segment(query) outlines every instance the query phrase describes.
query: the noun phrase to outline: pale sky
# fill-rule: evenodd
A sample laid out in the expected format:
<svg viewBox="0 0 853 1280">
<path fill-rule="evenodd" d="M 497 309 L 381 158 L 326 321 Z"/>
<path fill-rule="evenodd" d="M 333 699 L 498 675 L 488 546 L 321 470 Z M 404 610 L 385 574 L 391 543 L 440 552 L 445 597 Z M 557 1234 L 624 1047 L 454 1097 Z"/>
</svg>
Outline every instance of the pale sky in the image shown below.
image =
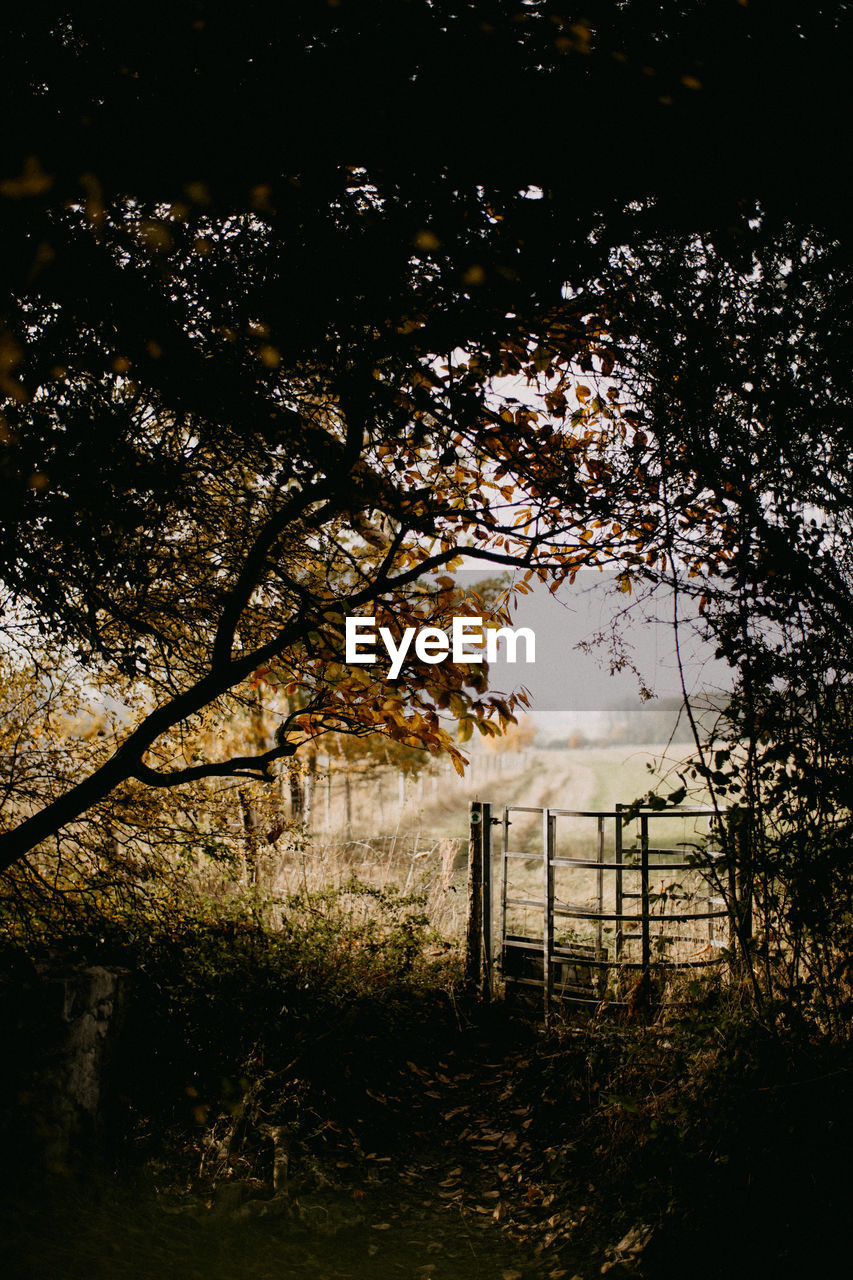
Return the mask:
<svg viewBox="0 0 853 1280">
<path fill-rule="evenodd" d="M 655 705 L 641 700 L 637 676 L 627 669 L 611 675 L 606 646 L 597 647 L 591 655 L 577 649 L 579 643 L 593 640 L 597 632 L 609 630 L 609 623 L 621 611 L 625 611 L 617 626 L 617 633 L 648 687 L 660 698 L 682 694 L 673 638 L 671 601 L 664 595 L 650 607 L 612 590 L 614 573 L 580 572 L 573 586 L 565 585 L 555 599 L 543 585 L 534 582 L 532 594 L 519 597 L 512 626 L 533 628 L 536 638 L 536 662 L 532 665 L 520 661 L 512 666 L 499 661 L 491 666 L 490 687 L 507 690 L 523 684 L 532 692 L 532 711 L 600 710 L 622 705 Z M 688 693 L 730 690 L 733 680 L 728 666 L 713 658 L 713 650 L 687 622 L 680 630 L 680 644 Z M 483 570 L 459 571 L 460 580 L 486 577 Z M 655 621 L 654 612 L 667 615 Z"/>
</svg>

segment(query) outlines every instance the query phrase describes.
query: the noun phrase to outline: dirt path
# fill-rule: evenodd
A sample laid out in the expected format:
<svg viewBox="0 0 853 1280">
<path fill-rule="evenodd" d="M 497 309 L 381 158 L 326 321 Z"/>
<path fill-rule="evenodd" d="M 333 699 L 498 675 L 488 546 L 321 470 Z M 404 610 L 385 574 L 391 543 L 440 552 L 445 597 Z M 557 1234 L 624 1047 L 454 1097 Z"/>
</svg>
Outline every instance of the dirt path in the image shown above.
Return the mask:
<svg viewBox="0 0 853 1280">
<path fill-rule="evenodd" d="M 586 1274 L 567 1240 L 575 1219 L 566 1210 L 563 1182 L 548 1173 L 549 1160 L 558 1153 L 547 1149 L 547 1103 L 531 1099 L 523 1081 L 529 1058 L 522 1041 L 534 1032 L 499 1015 L 495 1025 L 458 1033 L 441 1046 L 412 1043 L 413 1057 L 391 1071 L 383 1088 L 364 1088 L 359 1115 L 350 1115 L 360 1152 L 344 1139 L 337 1158 L 327 1158 L 312 1170 L 306 1152 L 297 1153 L 290 1197 L 281 1203 L 225 1197 L 205 1211 L 166 1211 L 149 1192 L 105 1181 L 73 1186 L 18 1213 L 9 1243 L 14 1264 L 7 1275 L 29 1280 L 49 1274 L 55 1280 L 160 1280 L 164 1276 L 193 1280 L 528 1280 L 560 1280 Z"/>
<path fill-rule="evenodd" d="M 481 1026 L 459 1034 L 442 1046 L 412 1044 L 412 1055 L 382 1090 L 368 1090 L 370 1111 L 360 1129 L 365 1155 L 357 1167 L 340 1171 L 377 1235 L 371 1240 L 372 1256 L 393 1258 L 403 1236 L 420 1255 L 417 1266 L 395 1271 L 429 1280 L 456 1280 L 473 1276 L 510 1280 L 555 1280 L 588 1274 L 570 1240 L 579 1216 L 571 1207 L 577 1196 L 568 1190 L 565 1150 L 565 1116 L 532 1085 L 530 1067 L 538 1030 L 523 1020 L 509 1018 L 502 1007 L 491 1018 L 486 1012 Z"/>
</svg>

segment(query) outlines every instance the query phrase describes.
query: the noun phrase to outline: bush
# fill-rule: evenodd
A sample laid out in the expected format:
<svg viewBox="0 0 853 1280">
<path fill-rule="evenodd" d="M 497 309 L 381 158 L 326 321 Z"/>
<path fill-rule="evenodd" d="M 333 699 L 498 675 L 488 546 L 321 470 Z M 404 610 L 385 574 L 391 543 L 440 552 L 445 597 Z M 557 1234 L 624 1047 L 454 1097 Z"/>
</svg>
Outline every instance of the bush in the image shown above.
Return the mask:
<svg viewBox="0 0 853 1280">
<path fill-rule="evenodd" d="M 119 904 L 83 904 L 73 913 L 63 903 L 30 917 L 26 930 L 6 922 L 5 945 L 26 961 L 52 965 L 104 965 L 128 970 L 129 1001 L 118 1066 L 123 1112 L 140 1151 L 152 1153 L 171 1130 L 173 1143 L 195 1149 L 204 1130 L 223 1117 L 246 1127 L 265 1121 L 284 1123 L 303 1135 L 346 1105 L 344 1095 L 376 1067 L 370 1043 L 394 1041 L 394 1027 L 418 1019 L 455 977 L 455 956 L 431 933 L 421 898 L 351 882 L 341 888 L 295 895 L 278 902 L 246 890 L 221 899 L 175 896 L 168 908 L 124 910 Z"/>
</svg>

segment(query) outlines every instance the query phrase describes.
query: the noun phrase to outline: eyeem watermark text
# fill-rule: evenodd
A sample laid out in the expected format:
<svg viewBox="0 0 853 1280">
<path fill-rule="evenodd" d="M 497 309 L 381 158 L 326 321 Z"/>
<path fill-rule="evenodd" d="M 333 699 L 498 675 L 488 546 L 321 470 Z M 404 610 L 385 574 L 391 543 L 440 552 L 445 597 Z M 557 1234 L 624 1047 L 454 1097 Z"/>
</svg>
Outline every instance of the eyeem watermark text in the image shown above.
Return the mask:
<svg viewBox="0 0 853 1280">
<path fill-rule="evenodd" d="M 375 617 L 349 617 L 345 619 L 345 663 L 350 664 L 373 664 L 380 660 L 375 650 L 380 640 L 390 661 L 389 678 L 397 679 L 414 640 L 414 653 L 420 661 L 430 664 L 440 663 L 450 656 L 455 663 L 472 663 L 493 662 L 497 659 L 499 643 L 504 645 L 503 659 L 512 665 L 519 661 L 518 653 L 519 641 L 524 643 L 524 661 L 529 664 L 535 662 L 535 634 L 531 628 L 484 628 L 482 617 L 453 617 L 450 634 L 437 627 L 406 627 L 398 641 L 388 627 L 375 628 Z"/>
</svg>

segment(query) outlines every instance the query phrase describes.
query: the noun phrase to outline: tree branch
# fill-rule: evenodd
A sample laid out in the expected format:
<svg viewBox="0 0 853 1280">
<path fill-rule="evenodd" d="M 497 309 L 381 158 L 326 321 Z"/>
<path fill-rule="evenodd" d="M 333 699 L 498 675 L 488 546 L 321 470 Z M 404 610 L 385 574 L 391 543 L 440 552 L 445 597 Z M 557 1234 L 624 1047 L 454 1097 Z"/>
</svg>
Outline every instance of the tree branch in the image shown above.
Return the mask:
<svg viewBox="0 0 853 1280">
<path fill-rule="evenodd" d="M 317 500 L 327 495 L 331 486 L 326 482 L 301 491 L 288 502 L 265 523 L 246 555 L 237 578 L 226 599 L 214 639 L 211 657 L 211 670 L 215 671 L 230 661 L 236 629 L 241 615 L 260 580 L 260 572 L 267 555 L 288 524 Z"/>
<path fill-rule="evenodd" d="M 141 762 L 130 776 L 151 787 L 171 787 L 209 777 L 220 777 L 239 776 L 271 781 L 273 776 L 269 773 L 269 765 L 278 759 L 293 756 L 298 748 L 295 743 L 285 743 L 258 755 L 233 757 L 228 760 L 189 767 L 180 770 L 158 771 Z"/>
</svg>

